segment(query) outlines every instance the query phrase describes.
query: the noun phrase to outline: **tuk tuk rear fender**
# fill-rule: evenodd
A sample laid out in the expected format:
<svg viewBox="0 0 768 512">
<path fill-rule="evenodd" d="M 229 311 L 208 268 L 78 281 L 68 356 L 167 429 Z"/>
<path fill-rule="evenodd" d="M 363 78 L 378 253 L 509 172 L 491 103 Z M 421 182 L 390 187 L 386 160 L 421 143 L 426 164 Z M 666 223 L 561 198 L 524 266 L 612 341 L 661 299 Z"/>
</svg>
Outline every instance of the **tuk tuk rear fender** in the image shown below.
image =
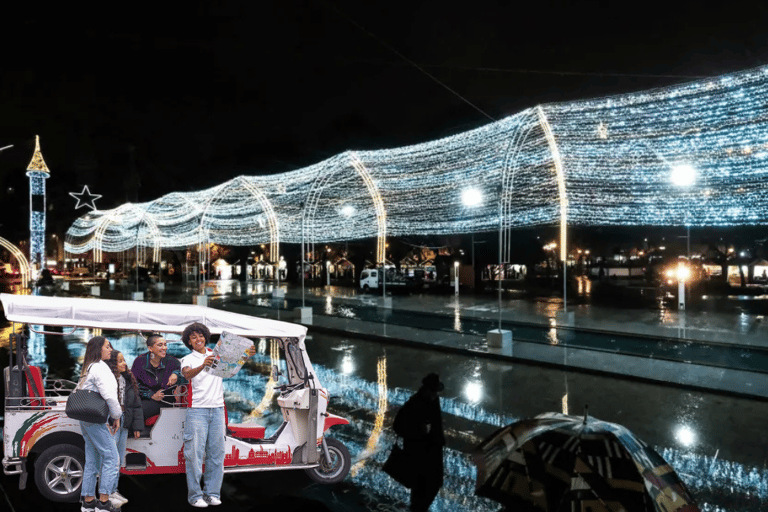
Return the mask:
<svg viewBox="0 0 768 512">
<path fill-rule="evenodd" d="M 342 417 L 334 415 L 329 413 L 325 417 L 323 431 L 327 431 L 331 426 L 338 425 L 349 424 L 348 420 Z"/>
</svg>

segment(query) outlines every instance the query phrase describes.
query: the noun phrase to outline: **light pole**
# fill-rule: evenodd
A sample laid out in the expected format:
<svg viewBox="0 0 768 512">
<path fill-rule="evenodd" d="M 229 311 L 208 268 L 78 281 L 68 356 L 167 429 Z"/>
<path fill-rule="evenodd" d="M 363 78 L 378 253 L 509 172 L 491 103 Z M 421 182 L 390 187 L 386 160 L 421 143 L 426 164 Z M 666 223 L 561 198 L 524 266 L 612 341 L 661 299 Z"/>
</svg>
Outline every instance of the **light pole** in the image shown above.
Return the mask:
<svg viewBox="0 0 768 512">
<path fill-rule="evenodd" d="M 685 189 L 687 189 L 696 182 L 696 171 L 690 164 L 681 164 L 672 168 L 670 178 L 671 182 L 676 186 Z M 689 270 L 687 266 L 683 266 L 678 264 L 678 292 L 679 296 L 678 301 L 679 310 L 685 311 L 685 282 L 689 274 Z M 688 215 L 688 208 L 684 208 L 685 216 L 687 251 L 687 259 L 690 263 L 690 225 Z"/>
<path fill-rule="evenodd" d="M 454 282 L 455 294 L 458 298 L 459 292 L 459 262 L 455 260 L 454 265 Z"/>
<path fill-rule="evenodd" d="M 690 270 L 688 266 L 682 262 L 678 262 L 677 276 L 678 280 L 678 307 L 679 311 L 684 311 L 686 302 L 685 297 L 685 284 L 687 280 L 690 275 Z"/>
<path fill-rule="evenodd" d="M 482 192 L 480 190 L 473 188 L 465 189 L 462 193 L 462 203 L 469 208 L 473 208 L 482 204 L 483 198 Z M 475 279 L 476 273 L 475 269 L 474 246 L 474 230 L 471 234 L 471 241 L 472 245 L 471 250 L 472 282 L 473 289 L 476 287 Z"/>
<path fill-rule="evenodd" d="M 301 235 L 301 270 L 300 268 L 301 276 L 302 298 L 302 308 L 306 307 L 305 306 L 305 237 L 305 220 L 304 203 L 301 204 L 302 218 L 302 222 L 301 226 L 302 230 Z"/>
<path fill-rule="evenodd" d="M 508 354 L 512 355 L 513 350 L 512 341 L 512 331 L 502 329 L 502 288 L 503 266 L 502 256 L 503 226 L 503 189 L 501 185 L 498 188 L 498 208 L 499 230 L 499 243 L 498 256 L 499 260 L 498 287 L 498 328 L 489 330 L 487 334 L 487 343 L 489 348 L 500 349 L 504 351 L 508 350 Z"/>
<path fill-rule="evenodd" d="M 312 307 L 305 307 L 305 252 L 306 248 L 305 243 L 305 206 L 302 202 L 301 207 L 302 222 L 301 220 L 301 266 L 300 270 L 301 276 L 302 298 L 302 306 L 293 310 L 299 322 L 303 324 L 312 324 Z"/>
</svg>

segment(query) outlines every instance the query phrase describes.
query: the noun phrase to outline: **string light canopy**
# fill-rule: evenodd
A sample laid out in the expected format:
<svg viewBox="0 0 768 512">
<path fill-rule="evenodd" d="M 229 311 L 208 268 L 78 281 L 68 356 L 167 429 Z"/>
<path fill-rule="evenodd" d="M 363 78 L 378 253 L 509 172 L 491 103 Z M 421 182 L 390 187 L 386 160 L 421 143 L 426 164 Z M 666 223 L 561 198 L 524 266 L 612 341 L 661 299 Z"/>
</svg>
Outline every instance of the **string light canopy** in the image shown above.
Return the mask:
<svg viewBox="0 0 768 512">
<path fill-rule="evenodd" d="M 380 248 L 378 259 L 383 261 L 383 240 L 388 236 L 459 234 L 503 229 L 502 246 L 511 239 L 510 230 L 522 227 L 560 225 L 563 255 L 566 225 L 663 226 L 742 226 L 768 223 L 768 116 L 764 115 L 768 97 L 768 66 L 732 74 L 644 92 L 580 101 L 541 105 L 462 134 L 407 147 L 375 151 L 349 151 L 297 171 L 259 176 L 242 176 L 210 189 L 187 193 L 173 193 L 124 210 L 94 211 L 78 219 L 68 231 L 66 250 L 78 254 L 99 247 L 106 251 L 123 251 L 135 246 L 173 248 L 190 246 L 205 241 L 231 245 L 301 243 L 303 223 L 307 243 L 324 243 L 378 236 Z M 466 192 L 483 199 L 469 207 Z M 105 216 L 109 216 L 109 229 L 98 230 Z"/>
</svg>

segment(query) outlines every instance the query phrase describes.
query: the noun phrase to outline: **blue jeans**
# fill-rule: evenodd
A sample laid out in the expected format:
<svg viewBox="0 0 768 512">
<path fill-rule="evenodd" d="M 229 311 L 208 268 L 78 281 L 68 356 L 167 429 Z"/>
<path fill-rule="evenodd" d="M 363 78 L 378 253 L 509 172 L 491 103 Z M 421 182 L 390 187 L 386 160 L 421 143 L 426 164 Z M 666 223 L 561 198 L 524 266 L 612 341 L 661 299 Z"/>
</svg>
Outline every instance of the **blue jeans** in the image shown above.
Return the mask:
<svg viewBox="0 0 768 512">
<path fill-rule="evenodd" d="M 116 491 L 119 468 L 119 457 L 115 441 L 106 424 L 89 423 L 81 421 L 80 425 L 85 443 L 85 466 L 83 472 L 83 478 L 81 496 L 95 496 L 97 475 L 101 475 L 99 482 L 99 493 L 109 495 Z"/>
<path fill-rule="evenodd" d="M 115 434 L 114 438 L 118 452 L 119 460 L 120 461 L 119 466 L 124 466 L 125 462 L 126 444 L 129 431 L 121 427 Z"/>
<path fill-rule="evenodd" d="M 186 468 L 186 477 L 188 489 L 188 500 L 190 504 L 205 496 L 220 498 L 220 491 L 223 479 L 225 447 L 225 426 L 224 407 L 217 408 L 187 408 L 184 437 L 184 453 Z M 201 475 L 204 480 L 204 490 L 200 486 Z M 202 471 L 203 461 L 205 465 L 205 472 Z"/>
</svg>

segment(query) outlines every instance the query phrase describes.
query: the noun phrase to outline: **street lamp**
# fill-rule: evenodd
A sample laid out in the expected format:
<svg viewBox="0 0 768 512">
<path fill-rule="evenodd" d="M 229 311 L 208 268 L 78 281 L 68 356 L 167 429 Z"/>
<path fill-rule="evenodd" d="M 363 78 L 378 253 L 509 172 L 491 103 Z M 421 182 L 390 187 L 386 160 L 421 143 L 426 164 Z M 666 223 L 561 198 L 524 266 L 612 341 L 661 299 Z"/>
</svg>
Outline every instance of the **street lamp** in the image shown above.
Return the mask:
<svg viewBox="0 0 768 512">
<path fill-rule="evenodd" d="M 454 265 L 454 274 L 455 280 L 454 278 L 455 295 L 458 296 L 459 294 L 459 262 L 455 260 Z"/>
<path fill-rule="evenodd" d="M 688 266 L 682 262 L 678 262 L 677 274 L 678 282 L 678 308 L 681 312 L 685 310 L 685 284 L 687 280 L 690 276 L 690 270 Z"/>
<path fill-rule="evenodd" d="M 462 193 L 462 203 L 469 208 L 473 208 L 482 204 L 483 198 L 482 192 L 480 190 L 473 188 L 465 189 Z M 473 288 L 477 287 L 474 281 L 476 274 L 475 268 L 474 247 L 474 230 L 471 234 L 471 262 L 473 279 L 472 277 Z"/>
<path fill-rule="evenodd" d="M 681 164 L 672 168 L 670 179 L 674 185 L 683 188 L 687 188 L 694 184 L 696 180 L 696 171 L 690 164 Z M 690 261 L 690 225 L 688 221 L 688 209 L 686 208 L 685 210 L 687 234 L 686 238 L 687 242 L 687 256 Z"/>
<path fill-rule="evenodd" d="M 695 183 L 697 171 L 691 165 L 687 164 L 679 164 L 672 168 L 670 178 L 671 182 L 676 186 L 686 189 Z M 680 311 L 685 310 L 685 281 L 689 275 L 687 266 L 683 271 L 683 266 L 678 265 L 678 293 L 682 297 L 678 299 Z M 688 208 L 685 208 L 686 241 L 687 243 L 687 259 L 690 263 L 690 225 L 688 217 Z"/>
</svg>

